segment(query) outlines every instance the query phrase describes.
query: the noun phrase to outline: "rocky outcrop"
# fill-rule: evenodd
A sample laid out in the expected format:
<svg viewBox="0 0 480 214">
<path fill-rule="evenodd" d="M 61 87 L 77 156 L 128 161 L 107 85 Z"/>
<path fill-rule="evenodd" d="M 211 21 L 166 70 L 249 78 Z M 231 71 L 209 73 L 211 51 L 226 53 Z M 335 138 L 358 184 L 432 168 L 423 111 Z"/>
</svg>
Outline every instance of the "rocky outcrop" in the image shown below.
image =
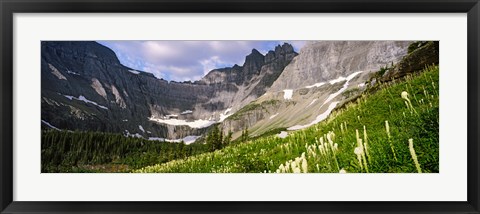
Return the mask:
<svg viewBox="0 0 480 214">
<path fill-rule="evenodd" d="M 428 42 L 422 43 L 421 42 L 422 46 L 415 49 L 392 68 L 391 68 L 382 76 L 381 81 L 387 81 L 393 79 L 400 78 L 410 73 L 414 73 L 414 72 L 423 70 L 426 66 L 439 64 L 439 41 L 430 41 Z"/>
</svg>

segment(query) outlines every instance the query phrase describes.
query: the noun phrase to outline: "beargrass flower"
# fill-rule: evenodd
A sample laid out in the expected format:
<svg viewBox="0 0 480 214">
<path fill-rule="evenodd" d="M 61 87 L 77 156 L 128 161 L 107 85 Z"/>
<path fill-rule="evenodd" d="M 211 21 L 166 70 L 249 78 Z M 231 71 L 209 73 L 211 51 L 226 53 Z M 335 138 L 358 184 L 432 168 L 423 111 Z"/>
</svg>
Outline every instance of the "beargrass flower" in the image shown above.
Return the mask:
<svg viewBox="0 0 480 214">
<path fill-rule="evenodd" d="M 294 168 L 293 171 L 293 173 L 301 173 L 301 172 L 300 168 Z"/>
<path fill-rule="evenodd" d="M 416 167 L 418 173 L 422 173 L 422 171 L 416 155 L 413 145 L 413 139 L 409 139 L 409 148 L 411 155 Z"/>
<path fill-rule="evenodd" d="M 301 165 L 303 172 L 306 173 L 308 172 L 308 166 L 307 161 L 304 157 L 301 164 Z"/>
<path fill-rule="evenodd" d="M 355 147 L 354 152 L 357 156 L 357 159 L 361 168 L 362 170 L 363 168 L 362 159 L 362 155 L 363 151 L 360 147 Z"/>
</svg>

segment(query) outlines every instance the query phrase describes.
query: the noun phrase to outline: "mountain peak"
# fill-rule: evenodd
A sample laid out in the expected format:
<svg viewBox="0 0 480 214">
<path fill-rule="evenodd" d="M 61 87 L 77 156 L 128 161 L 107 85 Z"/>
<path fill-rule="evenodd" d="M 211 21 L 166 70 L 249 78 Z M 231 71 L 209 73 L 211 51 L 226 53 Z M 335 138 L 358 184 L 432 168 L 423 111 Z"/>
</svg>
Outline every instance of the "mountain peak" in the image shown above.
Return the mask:
<svg viewBox="0 0 480 214">
<path fill-rule="evenodd" d="M 287 61 L 289 61 L 298 54 L 294 51 L 294 50 L 292 45 L 288 43 L 283 43 L 282 45 L 278 44 L 274 49 L 275 50 L 270 50 L 265 56 L 265 63 L 270 63 L 276 60 L 276 59 L 283 58 L 287 59 Z"/>
<path fill-rule="evenodd" d="M 255 73 L 263 66 L 264 62 L 264 55 L 259 52 L 258 50 L 254 49 L 253 48 L 251 54 L 247 55 L 245 59 L 245 63 L 244 63 L 243 67 L 249 71 L 249 73 Z"/>
<path fill-rule="evenodd" d="M 262 55 L 262 56 L 264 55 L 260 53 L 257 49 L 253 48 L 250 55 L 254 54 L 257 55 Z"/>
</svg>

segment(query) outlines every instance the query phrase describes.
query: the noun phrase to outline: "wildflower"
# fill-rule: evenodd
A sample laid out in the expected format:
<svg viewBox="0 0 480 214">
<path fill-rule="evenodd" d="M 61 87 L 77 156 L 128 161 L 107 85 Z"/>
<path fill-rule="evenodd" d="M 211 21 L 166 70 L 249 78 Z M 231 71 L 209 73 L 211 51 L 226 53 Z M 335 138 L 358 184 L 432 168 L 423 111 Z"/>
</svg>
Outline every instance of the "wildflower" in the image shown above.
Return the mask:
<svg viewBox="0 0 480 214">
<path fill-rule="evenodd" d="M 293 171 L 293 173 L 301 173 L 301 172 L 300 168 L 294 168 Z"/>
<path fill-rule="evenodd" d="M 385 125 L 388 138 L 389 143 L 394 157 L 394 160 L 397 161 L 395 150 L 392 142 L 391 141 L 390 129 L 388 121 L 385 121 Z"/>
<path fill-rule="evenodd" d="M 357 156 L 357 159 L 359 162 L 361 169 L 363 169 L 362 158 L 362 156 L 361 156 L 363 152 L 363 150 L 359 147 L 355 147 L 354 152 Z"/>
<path fill-rule="evenodd" d="M 370 156 L 368 149 L 367 137 L 366 126 L 363 126 L 364 130 L 364 145 L 366 154 L 368 158 L 369 161 L 371 159 Z"/>
<path fill-rule="evenodd" d="M 339 172 L 339 173 L 343 174 L 347 173 L 345 169 L 342 168 Z"/>
<path fill-rule="evenodd" d="M 389 140 L 390 138 L 390 130 L 388 121 L 385 121 L 385 125 L 388 138 Z"/>
<path fill-rule="evenodd" d="M 402 100 L 403 99 L 408 100 L 409 99 L 408 96 L 409 96 L 408 92 L 404 91 L 401 93 Z"/>
<path fill-rule="evenodd" d="M 291 167 L 293 171 L 295 169 L 297 165 L 296 162 L 291 162 Z"/>
<path fill-rule="evenodd" d="M 308 169 L 307 159 L 306 161 L 305 157 L 302 161 L 302 164 L 301 165 L 304 173 L 307 173 Z"/>
<path fill-rule="evenodd" d="M 415 109 L 414 109 L 412 104 L 409 98 L 409 94 L 405 91 L 404 90 L 401 94 L 402 99 L 406 100 L 405 101 L 405 103 L 408 109 L 412 112 L 413 112 L 417 113 Z"/>
<path fill-rule="evenodd" d="M 413 145 L 413 139 L 409 139 L 409 149 L 413 160 L 415 164 L 416 168 L 418 172 L 418 173 L 422 173 L 422 171 L 416 155 Z"/>
</svg>

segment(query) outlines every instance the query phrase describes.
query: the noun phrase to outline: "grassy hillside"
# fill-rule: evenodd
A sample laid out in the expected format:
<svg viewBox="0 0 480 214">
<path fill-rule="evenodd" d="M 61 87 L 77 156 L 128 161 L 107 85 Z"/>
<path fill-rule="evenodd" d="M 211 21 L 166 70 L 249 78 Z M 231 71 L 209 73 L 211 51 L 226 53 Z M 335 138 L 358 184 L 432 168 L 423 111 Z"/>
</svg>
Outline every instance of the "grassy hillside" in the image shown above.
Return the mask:
<svg viewBox="0 0 480 214">
<path fill-rule="evenodd" d="M 289 136 L 283 139 L 275 136 L 259 138 L 247 143 L 228 146 L 223 149 L 161 164 L 146 167 L 133 172 L 335 172 L 404 172 L 408 173 L 421 172 L 439 172 L 439 73 L 438 66 L 428 67 L 424 72 L 411 76 L 407 76 L 405 80 L 383 83 L 377 88 L 361 95 L 359 99 L 347 104 L 332 113 L 327 120 L 307 129 L 289 133 Z"/>
</svg>

